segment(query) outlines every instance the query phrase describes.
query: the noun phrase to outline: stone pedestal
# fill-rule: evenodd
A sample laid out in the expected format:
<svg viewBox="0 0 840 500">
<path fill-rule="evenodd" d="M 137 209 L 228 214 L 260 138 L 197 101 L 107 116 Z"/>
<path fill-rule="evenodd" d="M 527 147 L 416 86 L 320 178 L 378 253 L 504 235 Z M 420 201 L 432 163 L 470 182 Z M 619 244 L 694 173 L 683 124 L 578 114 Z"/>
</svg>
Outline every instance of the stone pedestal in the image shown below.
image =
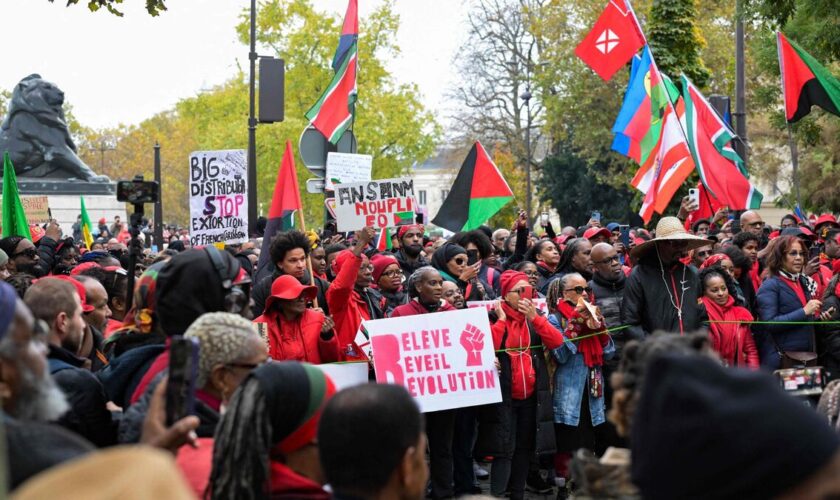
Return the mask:
<svg viewBox="0 0 840 500">
<path fill-rule="evenodd" d="M 47 195 L 50 209 L 53 218 L 57 220 L 66 236 L 72 236 L 72 227 L 81 211 L 81 197 L 84 197 L 87 211 L 93 226 L 98 226 L 98 219 L 105 217 L 109 226 L 113 223 L 113 218 L 118 214 L 123 222 L 127 222 L 126 204 L 116 200 L 116 183 L 97 183 L 54 180 L 28 179 L 24 177 L 18 179 L 19 191 L 21 195 Z"/>
</svg>

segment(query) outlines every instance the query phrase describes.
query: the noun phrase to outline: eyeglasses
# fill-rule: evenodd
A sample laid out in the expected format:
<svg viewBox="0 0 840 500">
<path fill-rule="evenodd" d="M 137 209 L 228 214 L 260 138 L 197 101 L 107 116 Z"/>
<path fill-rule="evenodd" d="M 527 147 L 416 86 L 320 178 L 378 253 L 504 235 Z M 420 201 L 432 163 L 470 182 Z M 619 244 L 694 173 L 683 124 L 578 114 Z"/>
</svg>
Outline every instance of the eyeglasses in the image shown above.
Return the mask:
<svg viewBox="0 0 840 500">
<path fill-rule="evenodd" d="M 747 223 L 744 225 L 752 227 L 757 228 L 761 227 L 762 229 L 765 225 L 765 222 L 761 221 L 755 221 L 757 222 L 753 222 Z"/>
<path fill-rule="evenodd" d="M 605 258 L 604 260 L 598 261 L 593 261 L 594 264 L 605 264 L 610 263 L 614 261 L 617 262 L 621 260 L 617 254 L 610 257 Z"/>
<path fill-rule="evenodd" d="M 592 292 L 592 288 L 588 286 L 584 287 L 580 286 L 578 286 L 571 288 L 563 290 L 566 292 L 571 292 L 573 291 L 578 294 L 583 294 L 585 291 L 587 294 Z"/>
<path fill-rule="evenodd" d="M 536 277 L 540 274 L 536 271 L 523 271 L 524 274 L 529 277 Z"/>
<path fill-rule="evenodd" d="M 21 255 L 34 259 L 37 255 L 37 250 L 33 246 L 22 251 L 12 254 L 11 258 L 14 258 Z"/>
<path fill-rule="evenodd" d="M 382 276 L 388 277 L 390 278 L 399 276 L 401 274 L 401 270 L 392 270 L 390 271 L 386 271 L 382 273 Z"/>
</svg>

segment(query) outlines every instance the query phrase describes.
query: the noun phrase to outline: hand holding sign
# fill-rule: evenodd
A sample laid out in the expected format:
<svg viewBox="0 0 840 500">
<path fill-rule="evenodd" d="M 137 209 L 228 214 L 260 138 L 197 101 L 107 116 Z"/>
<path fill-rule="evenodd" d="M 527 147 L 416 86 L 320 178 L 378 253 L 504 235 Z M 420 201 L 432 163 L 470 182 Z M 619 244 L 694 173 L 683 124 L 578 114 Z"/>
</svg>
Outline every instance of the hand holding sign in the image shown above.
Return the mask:
<svg viewBox="0 0 840 500">
<path fill-rule="evenodd" d="M 468 323 L 462 332 L 460 338 L 460 343 L 467 353 L 466 366 L 482 366 L 481 356 L 481 352 L 484 347 L 484 334 L 475 326 Z"/>
</svg>

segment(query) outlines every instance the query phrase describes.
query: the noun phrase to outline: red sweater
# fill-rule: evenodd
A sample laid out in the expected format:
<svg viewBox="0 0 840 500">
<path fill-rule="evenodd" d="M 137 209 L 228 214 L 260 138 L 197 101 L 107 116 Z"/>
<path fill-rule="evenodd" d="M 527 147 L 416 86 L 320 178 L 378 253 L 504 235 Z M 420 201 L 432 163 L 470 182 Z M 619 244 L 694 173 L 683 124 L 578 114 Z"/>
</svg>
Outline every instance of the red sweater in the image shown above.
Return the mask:
<svg viewBox="0 0 840 500">
<path fill-rule="evenodd" d="M 536 375 L 531 357 L 530 342 L 530 335 L 524 315 L 502 302 L 502 308 L 506 316 L 506 320 L 499 320 L 491 326 L 495 351 L 504 348 L 518 350 L 508 352 L 511 360 L 512 398 L 518 400 L 526 399 L 533 394 Z M 547 349 L 553 349 L 559 347 L 564 341 L 561 332 L 554 328 L 544 316 L 537 315 L 531 323 Z M 507 331 L 507 337 L 503 348 L 502 340 Z"/>
<path fill-rule="evenodd" d="M 399 317 L 430 313 L 430 311 L 417 300 L 413 299 L 406 304 L 397 307 L 391 312 L 391 317 Z M 442 304 L 435 312 L 443 312 L 456 310 L 452 305 L 445 301 Z"/>
<path fill-rule="evenodd" d="M 275 360 L 291 360 L 318 364 L 335 362 L 340 360 L 338 342 L 335 335 L 326 341 L 321 338 L 321 330 L 326 317 L 322 313 L 308 309 L 294 321 L 287 321 L 275 308 L 267 311 L 262 315 L 254 320 L 255 323 L 266 323 L 268 332 L 269 356 Z"/>
</svg>

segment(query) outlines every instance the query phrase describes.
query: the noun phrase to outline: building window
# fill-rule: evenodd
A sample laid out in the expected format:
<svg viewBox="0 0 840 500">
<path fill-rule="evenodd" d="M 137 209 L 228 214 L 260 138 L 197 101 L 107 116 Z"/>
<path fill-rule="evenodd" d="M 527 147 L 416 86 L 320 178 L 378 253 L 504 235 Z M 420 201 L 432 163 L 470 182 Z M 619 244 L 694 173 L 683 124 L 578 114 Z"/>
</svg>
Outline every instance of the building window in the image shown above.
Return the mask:
<svg viewBox="0 0 840 500">
<path fill-rule="evenodd" d="M 450 191 L 446 189 L 442 190 L 441 191 L 441 199 L 444 200 L 448 197 Z"/>
<path fill-rule="evenodd" d="M 427 197 L 426 192 L 425 190 L 419 190 L 418 194 L 419 198 L 418 197 L 418 202 L 420 206 L 426 205 L 427 201 Z"/>
</svg>

